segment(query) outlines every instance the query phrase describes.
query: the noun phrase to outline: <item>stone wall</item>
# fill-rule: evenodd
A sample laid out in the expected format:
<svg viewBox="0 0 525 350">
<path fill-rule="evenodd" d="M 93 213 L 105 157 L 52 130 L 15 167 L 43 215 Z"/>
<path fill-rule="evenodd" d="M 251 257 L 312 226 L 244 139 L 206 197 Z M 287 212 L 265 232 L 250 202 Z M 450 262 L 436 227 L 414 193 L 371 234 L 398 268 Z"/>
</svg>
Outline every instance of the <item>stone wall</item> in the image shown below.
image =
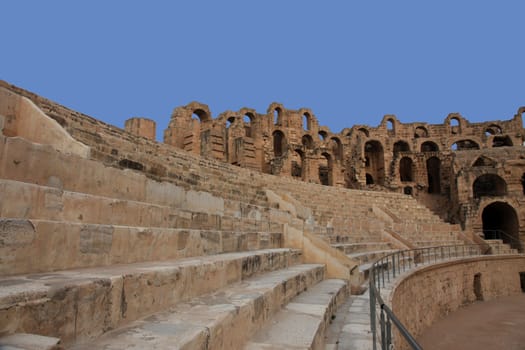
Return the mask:
<svg viewBox="0 0 525 350">
<path fill-rule="evenodd" d="M 520 273 L 525 273 L 525 257 L 513 255 L 511 256 L 488 256 L 462 259 L 420 268 L 398 281 L 394 286 L 387 302 L 401 321 L 416 338 L 425 329 L 429 327 L 436 321 L 461 307 L 469 304 L 477 300 L 488 300 L 503 296 L 523 293 L 520 283 Z M 399 334 L 396 334 L 396 349 L 406 348 L 406 344 Z"/>
</svg>

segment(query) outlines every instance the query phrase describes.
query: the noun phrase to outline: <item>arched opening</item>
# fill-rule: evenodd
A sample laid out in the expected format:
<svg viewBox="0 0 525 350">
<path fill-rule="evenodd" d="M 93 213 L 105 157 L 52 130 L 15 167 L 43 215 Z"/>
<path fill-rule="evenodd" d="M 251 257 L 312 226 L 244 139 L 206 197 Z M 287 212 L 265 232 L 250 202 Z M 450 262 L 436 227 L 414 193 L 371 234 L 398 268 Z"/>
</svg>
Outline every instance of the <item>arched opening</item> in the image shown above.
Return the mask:
<svg viewBox="0 0 525 350">
<path fill-rule="evenodd" d="M 413 181 L 413 163 L 411 158 L 407 157 L 403 157 L 400 161 L 399 170 L 400 178 L 401 182 L 409 182 Z"/>
<path fill-rule="evenodd" d="M 426 163 L 427 169 L 428 189 L 428 193 L 437 194 L 441 193 L 440 188 L 440 162 L 439 158 L 435 157 L 430 157 Z"/>
<path fill-rule="evenodd" d="M 416 127 L 414 134 L 414 138 L 424 138 L 428 137 L 428 132 L 426 128 L 422 127 Z"/>
<path fill-rule="evenodd" d="M 274 120 L 274 125 L 280 125 L 281 123 L 281 116 L 282 112 L 280 108 L 278 107 L 277 106 L 274 110 L 273 114 Z"/>
<path fill-rule="evenodd" d="M 458 118 L 454 117 L 450 119 L 450 125 L 451 129 L 450 129 L 452 134 L 459 134 L 461 130 L 460 129 L 460 123 Z"/>
<path fill-rule="evenodd" d="M 488 128 L 485 129 L 485 134 L 486 136 L 497 135 L 502 133 L 502 131 L 501 127 L 495 124 L 491 124 Z"/>
<path fill-rule="evenodd" d="M 207 112 L 201 109 L 197 109 L 193 111 L 192 115 L 192 119 L 195 119 L 200 121 L 201 123 L 209 121 L 211 119 Z"/>
<path fill-rule="evenodd" d="M 292 177 L 300 179 L 302 179 L 303 158 L 303 154 L 300 150 L 296 150 L 292 155 L 291 168 L 291 173 Z"/>
<path fill-rule="evenodd" d="M 247 113 L 243 118 L 243 119 L 245 134 L 246 137 L 252 137 L 252 120 L 254 116 L 250 113 Z"/>
<path fill-rule="evenodd" d="M 451 145 L 451 150 L 457 151 L 470 150 L 476 150 L 480 149 L 479 145 L 474 141 L 470 140 L 460 140 Z"/>
<path fill-rule="evenodd" d="M 392 132 L 394 132 L 395 128 L 394 127 L 394 121 L 392 119 L 388 119 L 386 123 L 387 129 L 387 131 Z"/>
<path fill-rule="evenodd" d="M 513 248 L 518 249 L 521 253 L 522 249 L 519 237 L 519 222 L 517 214 L 513 207 L 506 203 L 502 202 L 494 202 L 483 209 L 482 216 L 483 232 L 485 239 L 501 239 L 505 243 L 509 244 Z"/>
<path fill-rule="evenodd" d="M 522 191 L 525 196 L 525 173 L 523 173 L 521 179 Z"/>
<path fill-rule="evenodd" d="M 318 136 L 319 134 L 320 139 L 324 141 L 327 137 L 328 136 L 327 132 L 323 131 L 319 131 Z"/>
<path fill-rule="evenodd" d="M 330 186 L 332 185 L 332 160 L 331 156 L 327 153 L 323 153 L 321 159 L 319 163 L 319 168 L 318 170 L 320 183 L 323 185 Z"/>
<path fill-rule="evenodd" d="M 374 184 L 374 180 L 372 175 L 368 173 L 366 173 L 366 183 L 367 185 L 371 185 Z"/>
<path fill-rule="evenodd" d="M 365 160 L 367 157 L 369 161 L 366 170 L 373 178 L 377 184 L 382 185 L 384 184 L 385 171 L 384 170 L 384 155 L 383 148 L 380 142 L 376 141 L 367 141 L 364 146 L 365 156 Z"/>
<path fill-rule="evenodd" d="M 301 140 L 303 146 L 308 150 L 312 150 L 314 147 L 314 143 L 312 137 L 309 135 L 303 135 L 302 139 Z"/>
<path fill-rule="evenodd" d="M 421 152 L 438 152 L 439 150 L 439 148 L 437 144 L 431 141 L 425 141 L 421 146 Z"/>
<path fill-rule="evenodd" d="M 333 153 L 336 160 L 341 161 L 343 158 L 343 146 L 341 142 L 338 138 L 334 137 L 331 138 L 331 143 L 332 153 Z"/>
<path fill-rule="evenodd" d="M 509 136 L 495 136 L 493 139 L 492 147 L 498 147 L 513 146 L 512 140 L 511 140 Z"/>
<path fill-rule="evenodd" d="M 311 129 L 311 117 L 309 113 L 304 113 L 303 116 L 303 129 L 307 131 L 310 131 Z"/>
<path fill-rule="evenodd" d="M 406 195 L 412 195 L 413 193 L 413 188 L 411 186 L 407 186 L 403 188 L 403 193 Z"/>
<path fill-rule="evenodd" d="M 410 151 L 410 148 L 407 142 L 403 141 L 397 141 L 394 145 L 393 151 L 395 155 L 400 152 L 406 152 Z"/>
<path fill-rule="evenodd" d="M 284 154 L 285 148 L 285 137 L 283 133 L 278 130 L 273 133 L 273 140 L 274 156 L 276 157 L 280 157 Z"/>
<path fill-rule="evenodd" d="M 368 138 L 369 136 L 369 131 L 365 128 L 359 128 L 358 131 L 359 131 L 359 135 L 363 137 Z"/>
<path fill-rule="evenodd" d="M 489 197 L 502 196 L 506 195 L 507 191 L 507 185 L 504 179 L 497 175 L 493 174 L 484 174 L 475 179 L 473 185 L 473 190 L 474 198 Z"/>
</svg>

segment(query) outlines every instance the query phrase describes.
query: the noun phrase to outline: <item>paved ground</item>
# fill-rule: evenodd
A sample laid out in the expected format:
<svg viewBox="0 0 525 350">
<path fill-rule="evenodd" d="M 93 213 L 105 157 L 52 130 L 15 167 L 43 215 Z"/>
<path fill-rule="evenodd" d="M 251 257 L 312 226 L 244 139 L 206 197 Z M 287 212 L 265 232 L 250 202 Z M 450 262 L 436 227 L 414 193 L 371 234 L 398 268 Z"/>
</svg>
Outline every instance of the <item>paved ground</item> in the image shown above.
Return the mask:
<svg viewBox="0 0 525 350">
<path fill-rule="evenodd" d="M 441 349 L 452 350 L 479 350 L 492 349 L 525 350 L 525 293 L 514 296 L 500 298 L 485 302 L 478 302 L 457 311 L 437 322 L 433 326 L 418 337 L 418 341 L 425 350 Z"/>
</svg>

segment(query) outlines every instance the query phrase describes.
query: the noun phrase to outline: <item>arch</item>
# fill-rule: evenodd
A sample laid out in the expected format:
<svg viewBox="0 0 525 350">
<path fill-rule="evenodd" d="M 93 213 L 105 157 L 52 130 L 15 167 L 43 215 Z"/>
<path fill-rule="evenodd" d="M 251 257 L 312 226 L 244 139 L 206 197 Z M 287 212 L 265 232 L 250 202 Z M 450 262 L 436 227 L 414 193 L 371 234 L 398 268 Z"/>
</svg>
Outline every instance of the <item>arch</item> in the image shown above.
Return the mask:
<svg viewBox="0 0 525 350">
<path fill-rule="evenodd" d="M 313 138 L 308 134 L 304 134 L 301 140 L 302 144 L 305 148 L 306 149 L 310 150 L 314 149 L 314 143 Z"/>
<path fill-rule="evenodd" d="M 361 136 L 363 136 L 367 138 L 369 137 L 369 133 L 368 129 L 364 128 L 359 128 L 358 131 Z"/>
<path fill-rule="evenodd" d="M 426 128 L 421 126 L 417 127 L 416 128 L 414 134 L 414 138 L 424 138 L 428 137 L 428 132 Z"/>
<path fill-rule="evenodd" d="M 496 147 L 513 146 L 513 144 L 511 138 L 508 136 L 496 136 L 493 138 L 492 147 Z"/>
<path fill-rule="evenodd" d="M 440 188 L 440 181 L 441 173 L 440 175 L 441 167 L 441 162 L 439 158 L 435 157 L 432 157 L 427 160 L 426 164 L 427 168 L 428 192 L 432 194 L 437 194 L 441 193 Z"/>
<path fill-rule="evenodd" d="M 322 157 L 319 163 L 319 166 L 318 171 L 320 183 L 327 186 L 332 186 L 332 176 L 333 162 L 332 158 L 329 153 L 323 152 Z"/>
<path fill-rule="evenodd" d="M 394 120 L 391 118 L 390 118 L 386 120 L 386 125 L 387 131 L 395 132 L 395 127 Z"/>
<path fill-rule="evenodd" d="M 340 140 L 336 137 L 332 137 L 331 140 L 332 152 L 334 155 L 335 159 L 339 161 L 343 159 L 343 146 Z"/>
<path fill-rule="evenodd" d="M 235 117 L 232 116 L 232 117 L 227 118 L 225 125 L 226 129 L 228 129 L 233 125 L 235 121 Z"/>
<path fill-rule="evenodd" d="M 302 180 L 303 174 L 303 169 L 304 153 L 300 150 L 295 150 L 292 155 L 291 168 L 291 173 L 292 177 L 297 178 L 301 178 Z"/>
<path fill-rule="evenodd" d="M 507 185 L 504 179 L 499 176 L 495 174 L 483 174 L 476 178 L 473 184 L 473 192 L 474 198 L 501 196 L 506 195 L 507 191 Z"/>
<path fill-rule="evenodd" d="M 285 151 L 286 142 L 285 135 L 279 130 L 277 130 L 272 133 L 273 138 L 273 144 L 274 156 L 276 157 L 282 157 Z"/>
<path fill-rule="evenodd" d="M 421 152 L 438 152 L 439 150 L 439 148 L 437 144 L 431 141 L 426 141 L 421 144 Z"/>
<path fill-rule="evenodd" d="M 397 141 L 394 145 L 393 150 L 394 154 L 396 154 L 400 152 L 409 152 L 410 150 L 409 144 L 407 142 L 403 141 Z"/>
<path fill-rule="evenodd" d="M 413 181 L 413 162 L 411 158 L 407 157 L 403 157 L 400 161 L 399 170 L 400 178 L 401 182 L 409 182 Z"/>
<path fill-rule="evenodd" d="M 483 156 L 478 157 L 472 165 L 474 167 L 493 167 L 497 165 L 497 162 L 492 159 L 482 155 Z"/>
<path fill-rule="evenodd" d="M 521 243 L 519 239 L 519 223 L 518 216 L 514 208 L 507 203 L 499 201 L 491 203 L 484 208 L 482 212 L 482 222 L 483 232 L 485 239 L 502 239 L 504 243 L 508 243 L 511 247 L 522 251 Z"/>
<path fill-rule="evenodd" d="M 211 115 L 210 117 L 209 113 L 202 109 L 198 108 L 192 111 L 192 119 L 195 119 L 202 123 L 207 122 L 211 120 Z"/>
<path fill-rule="evenodd" d="M 450 126 L 450 130 L 451 134 L 460 134 L 461 132 L 461 122 L 459 117 L 457 116 L 449 116 L 448 122 Z"/>
<path fill-rule="evenodd" d="M 374 180 L 372 175 L 368 173 L 367 172 L 365 176 L 366 178 L 366 184 L 369 185 L 370 185 L 374 184 Z"/>
<path fill-rule="evenodd" d="M 461 140 L 454 142 L 451 146 L 451 150 L 457 151 L 470 150 L 479 150 L 480 148 L 478 144 L 474 141 L 469 139 L 464 139 L 466 140 Z"/>
<path fill-rule="evenodd" d="M 322 130 L 321 129 L 318 133 L 318 134 L 320 137 L 320 139 L 324 141 L 328 136 L 328 133 L 326 131 Z"/>
<path fill-rule="evenodd" d="M 373 178 L 377 184 L 382 185 L 384 184 L 385 171 L 384 168 L 384 153 L 382 144 L 379 141 L 373 140 L 366 142 L 364 146 L 364 158 L 369 160 L 368 165 L 366 167 L 367 171 Z"/>
<path fill-rule="evenodd" d="M 306 111 L 303 115 L 303 129 L 307 131 L 310 131 L 311 129 L 311 115 L 307 112 Z"/>
<path fill-rule="evenodd" d="M 279 107 L 275 107 L 273 111 L 274 126 L 275 125 L 281 125 L 282 123 L 282 109 Z"/>
<path fill-rule="evenodd" d="M 251 113 L 249 112 L 245 114 L 243 118 L 243 123 L 246 137 L 252 137 L 252 122 L 254 118 L 254 115 Z"/>
<path fill-rule="evenodd" d="M 485 129 L 485 134 L 486 136 L 497 135 L 502 134 L 502 130 L 500 126 L 496 124 L 492 124 Z"/>
</svg>

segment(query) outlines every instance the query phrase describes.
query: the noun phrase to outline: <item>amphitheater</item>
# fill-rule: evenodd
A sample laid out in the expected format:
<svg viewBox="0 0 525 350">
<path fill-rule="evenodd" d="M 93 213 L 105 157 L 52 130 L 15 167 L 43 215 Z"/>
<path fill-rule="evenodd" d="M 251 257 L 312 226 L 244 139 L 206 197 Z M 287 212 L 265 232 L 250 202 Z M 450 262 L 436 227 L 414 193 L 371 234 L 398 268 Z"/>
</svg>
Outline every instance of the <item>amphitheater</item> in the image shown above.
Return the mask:
<svg viewBox="0 0 525 350">
<path fill-rule="evenodd" d="M 272 102 L 264 114 L 248 108 L 212 116 L 208 106 L 195 102 L 174 109 L 162 143 L 155 140 L 156 123 L 146 118 L 130 118 L 122 129 L 75 111 L 0 80 L 0 349 L 373 349 L 369 281 L 373 263 L 393 253 L 427 247 L 455 247 L 476 247 L 477 254 L 442 261 L 431 255 L 412 255 L 407 264 L 422 263 L 398 275 L 380 292 L 404 325 L 415 337 L 443 316 L 475 301 L 520 294 L 525 290 L 525 264 L 521 241 L 525 233 L 525 138 L 520 107 L 512 118 L 473 124 L 456 112 L 448 115 L 442 124 L 402 123 L 393 115 L 386 115 L 379 126 L 357 125 L 335 133 L 322 126 L 310 109 L 291 110 Z M 394 331 L 395 348 L 408 347 Z M 387 272 L 396 261 L 387 258 L 381 262 Z"/>
</svg>

